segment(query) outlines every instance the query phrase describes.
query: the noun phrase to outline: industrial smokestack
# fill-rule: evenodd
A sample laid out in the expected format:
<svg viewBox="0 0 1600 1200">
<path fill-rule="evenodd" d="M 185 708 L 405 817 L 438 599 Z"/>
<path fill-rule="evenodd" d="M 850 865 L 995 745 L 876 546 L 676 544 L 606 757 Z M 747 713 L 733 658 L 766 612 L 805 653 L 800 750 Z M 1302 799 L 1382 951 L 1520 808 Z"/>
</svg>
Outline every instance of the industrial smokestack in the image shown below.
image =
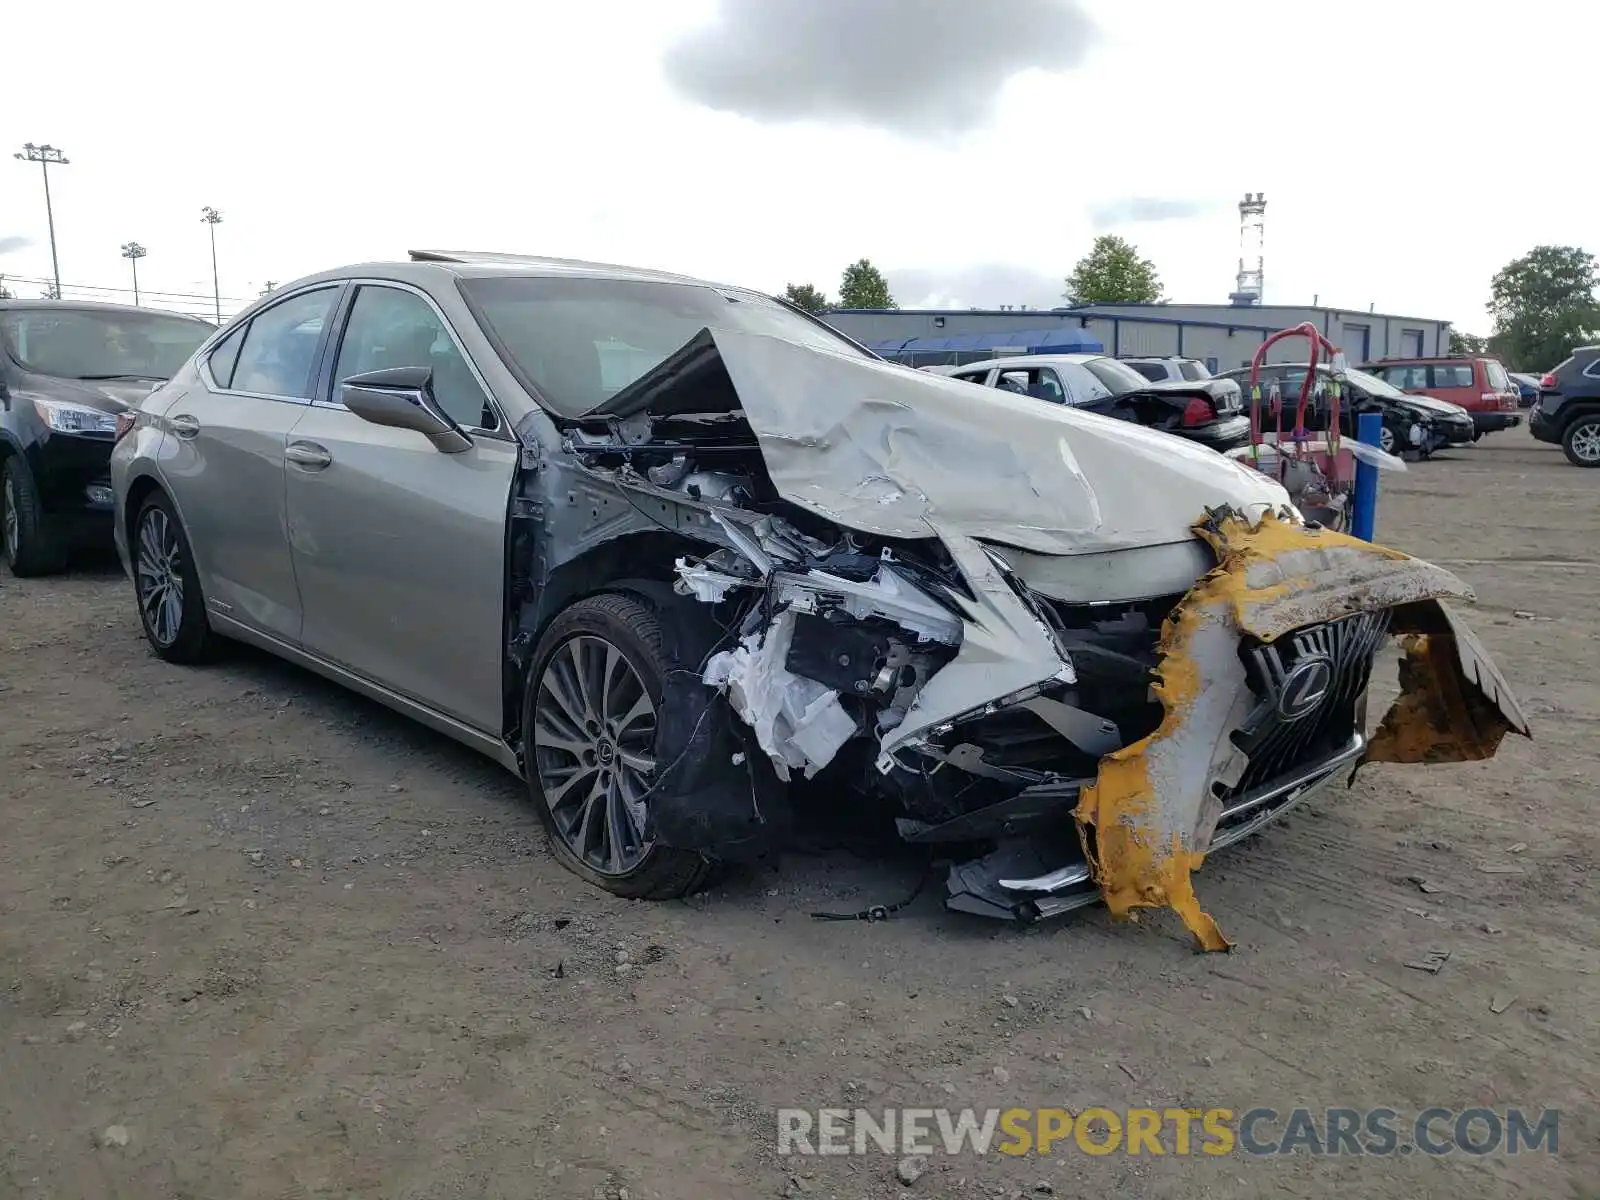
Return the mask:
<svg viewBox="0 0 1600 1200">
<path fill-rule="evenodd" d="M 1230 297 L 1232 304 L 1243 306 L 1261 304 L 1264 287 L 1264 214 L 1266 205 L 1264 193 L 1247 193 L 1239 204 L 1240 220 L 1240 258 L 1235 290 Z"/>
</svg>

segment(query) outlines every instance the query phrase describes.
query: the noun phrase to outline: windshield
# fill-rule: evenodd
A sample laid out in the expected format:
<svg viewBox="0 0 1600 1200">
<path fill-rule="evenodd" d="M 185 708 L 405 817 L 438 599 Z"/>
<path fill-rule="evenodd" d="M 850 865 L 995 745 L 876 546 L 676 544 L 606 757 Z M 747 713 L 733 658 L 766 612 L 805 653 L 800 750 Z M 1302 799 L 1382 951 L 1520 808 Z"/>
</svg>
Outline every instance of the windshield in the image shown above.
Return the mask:
<svg viewBox="0 0 1600 1200">
<path fill-rule="evenodd" d="M 1143 390 L 1150 381 L 1138 372 L 1120 361 L 1108 358 L 1094 358 L 1085 362 L 1084 366 L 1100 380 L 1116 396 L 1132 391 Z"/>
<path fill-rule="evenodd" d="M 42 307 L 0 310 L 0 335 L 12 357 L 26 370 L 34 374 L 75 379 L 133 377 L 165 380 L 172 376 L 215 329 L 210 324 L 196 320 L 152 312 Z"/>
<path fill-rule="evenodd" d="M 602 279 L 507 277 L 462 280 L 461 289 L 513 369 L 524 375 L 551 407 L 564 416 L 579 416 L 597 407 L 650 371 L 707 328 L 762 334 L 837 353 L 861 356 L 862 351 L 828 327 L 757 293 L 701 285 Z"/>
</svg>

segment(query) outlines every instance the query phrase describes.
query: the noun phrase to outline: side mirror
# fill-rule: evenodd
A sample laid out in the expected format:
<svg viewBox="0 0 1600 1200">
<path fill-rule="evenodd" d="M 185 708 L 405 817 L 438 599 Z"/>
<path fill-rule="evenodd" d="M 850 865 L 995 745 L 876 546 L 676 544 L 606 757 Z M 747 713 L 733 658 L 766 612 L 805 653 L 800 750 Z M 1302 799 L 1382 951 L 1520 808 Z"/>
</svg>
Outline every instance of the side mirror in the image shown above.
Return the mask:
<svg viewBox="0 0 1600 1200">
<path fill-rule="evenodd" d="M 436 405 L 431 388 L 431 370 L 426 367 L 400 367 L 369 372 L 346 378 L 340 384 L 340 401 L 354 414 L 375 425 L 412 430 L 422 434 L 442 453 L 459 453 L 471 447 L 472 443 L 451 418 Z"/>
</svg>

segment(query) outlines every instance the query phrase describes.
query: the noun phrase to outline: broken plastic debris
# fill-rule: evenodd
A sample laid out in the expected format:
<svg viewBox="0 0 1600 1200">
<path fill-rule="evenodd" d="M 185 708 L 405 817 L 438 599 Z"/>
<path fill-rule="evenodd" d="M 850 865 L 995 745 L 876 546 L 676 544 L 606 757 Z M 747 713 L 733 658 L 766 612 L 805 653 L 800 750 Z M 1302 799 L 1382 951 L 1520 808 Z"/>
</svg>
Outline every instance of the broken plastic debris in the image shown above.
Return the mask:
<svg viewBox="0 0 1600 1200">
<path fill-rule="evenodd" d="M 725 690 L 734 709 L 754 730 L 759 746 L 771 757 L 780 778 L 788 781 L 791 769 L 801 769 L 809 779 L 828 764 L 844 743 L 858 731 L 855 721 L 839 706 L 838 693 L 817 682 L 789 672 L 784 666 L 794 631 L 795 613 L 784 609 L 761 634 L 748 635 L 739 647 L 714 655 L 707 663 L 703 682 Z"/>
<path fill-rule="evenodd" d="M 706 603 L 720 603 L 731 590 L 749 582 L 699 564 L 690 564 L 686 558 L 680 558 L 676 560 L 675 568 L 681 582 L 679 589 L 683 594 L 689 594 Z"/>
</svg>

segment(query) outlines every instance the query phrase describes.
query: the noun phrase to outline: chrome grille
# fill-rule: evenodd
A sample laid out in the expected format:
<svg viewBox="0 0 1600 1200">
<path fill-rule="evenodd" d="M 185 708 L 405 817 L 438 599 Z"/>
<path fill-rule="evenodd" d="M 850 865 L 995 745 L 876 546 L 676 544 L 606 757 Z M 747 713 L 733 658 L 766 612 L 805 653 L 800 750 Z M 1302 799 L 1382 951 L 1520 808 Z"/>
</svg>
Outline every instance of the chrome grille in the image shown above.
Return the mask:
<svg viewBox="0 0 1600 1200">
<path fill-rule="evenodd" d="M 1385 611 L 1357 614 L 1295 632 L 1269 645 L 1256 645 L 1245 651 L 1246 667 L 1259 702 L 1234 740 L 1250 763 L 1230 794 L 1237 795 L 1269 783 L 1309 761 L 1335 751 L 1357 731 L 1357 703 L 1369 683 L 1373 659 L 1389 629 L 1390 612 Z"/>
</svg>

